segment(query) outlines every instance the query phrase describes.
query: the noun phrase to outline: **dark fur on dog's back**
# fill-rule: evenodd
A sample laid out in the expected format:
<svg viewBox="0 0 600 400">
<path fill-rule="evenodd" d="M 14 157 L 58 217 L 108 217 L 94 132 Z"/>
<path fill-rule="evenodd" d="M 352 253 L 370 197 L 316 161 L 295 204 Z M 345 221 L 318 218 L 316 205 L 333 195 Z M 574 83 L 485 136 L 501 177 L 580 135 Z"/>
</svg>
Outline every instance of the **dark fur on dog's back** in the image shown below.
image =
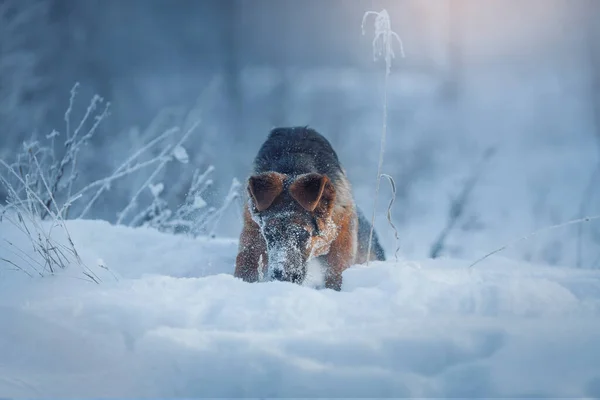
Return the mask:
<svg viewBox="0 0 600 400">
<path fill-rule="evenodd" d="M 290 128 L 277 128 L 273 129 L 259 151 L 254 162 L 254 172 L 258 173 L 270 171 L 274 171 L 288 175 L 297 175 L 307 173 L 318 173 L 327 175 L 335 185 L 341 179 L 343 172 L 337 155 L 328 140 L 313 129 L 306 127 L 292 127 Z"/>
</svg>

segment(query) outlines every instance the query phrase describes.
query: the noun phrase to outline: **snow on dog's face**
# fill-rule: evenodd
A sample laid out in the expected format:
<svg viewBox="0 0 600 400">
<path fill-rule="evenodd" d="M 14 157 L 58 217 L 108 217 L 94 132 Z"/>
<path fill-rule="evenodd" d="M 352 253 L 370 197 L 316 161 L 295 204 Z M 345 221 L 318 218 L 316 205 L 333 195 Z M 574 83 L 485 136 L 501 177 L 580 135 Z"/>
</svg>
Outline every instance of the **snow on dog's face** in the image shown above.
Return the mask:
<svg viewBox="0 0 600 400">
<path fill-rule="evenodd" d="M 285 281 L 301 284 L 306 277 L 307 265 L 312 258 L 327 254 L 331 243 L 335 239 L 336 229 L 331 217 L 335 199 L 335 188 L 327 176 L 314 173 L 291 177 L 274 172 L 268 172 L 249 177 L 248 188 L 251 213 L 255 222 L 259 225 L 267 246 L 267 257 L 268 275 L 270 279 Z"/>
</svg>

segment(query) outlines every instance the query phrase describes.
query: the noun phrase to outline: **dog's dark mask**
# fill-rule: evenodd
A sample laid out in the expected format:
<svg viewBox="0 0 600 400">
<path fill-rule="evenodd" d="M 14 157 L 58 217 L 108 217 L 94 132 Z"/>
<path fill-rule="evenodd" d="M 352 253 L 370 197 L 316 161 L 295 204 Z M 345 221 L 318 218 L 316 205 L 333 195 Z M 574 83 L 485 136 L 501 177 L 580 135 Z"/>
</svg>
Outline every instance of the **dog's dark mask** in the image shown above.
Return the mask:
<svg viewBox="0 0 600 400">
<path fill-rule="evenodd" d="M 327 253 L 335 232 L 331 217 L 335 195 L 335 190 L 328 177 L 318 174 L 307 174 L 292 178 L 273 172 L 251 176 L 248 183 L 248 190 L 250 197 L 250 207 L 253 217 L 260 227 L 267 246 L 267 273 L 269 279 L 285 281 L 301 284 L 306 277 L 308 260 Z"/>
</svg>

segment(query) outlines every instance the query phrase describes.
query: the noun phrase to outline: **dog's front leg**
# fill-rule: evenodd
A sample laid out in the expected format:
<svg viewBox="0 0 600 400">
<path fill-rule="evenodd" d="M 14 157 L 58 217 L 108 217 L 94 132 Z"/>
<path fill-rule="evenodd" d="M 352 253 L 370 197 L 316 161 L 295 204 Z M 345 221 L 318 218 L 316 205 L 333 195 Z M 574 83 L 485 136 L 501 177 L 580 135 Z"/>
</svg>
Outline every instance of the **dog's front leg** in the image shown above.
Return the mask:
<svg viewBox="0 0 600 400">
<path fill-rule="evenodd" d="M 329 253 L 326 256 L 326 261 L 327 267 L 325 277 L 325 287 L 338 291 L 341 291 L 342 281 L 342 274 L 344 270 L 353 265 L 356 254 L 356 241 L 355 237 L 356 233 L 352 219 L 345 220 L 338 224 L 339 228 L 337 238 L 332 242 Z"/>
<path fill-rule="evenodd" d="M 263 265 L 267 265 L 266 243 L 261 233 L 260 228 L 252 219 L 250 215 L 249 210 L 245 207 L 244 216 L 244 226 L 240 236 L 238 254 L 236 258 L 236 264 L 234 276 L 242 279 L 247 282 L 257 282 L 259 279 L 259 268 Z M 261 262 L 262 255 L 262 264 Z"/>
<path fill-rule="evenodd" d="M 342 284 L 342 275 L 343 271 L 352 265 L 352 258 L 344 251 L 337 252 L 332 249 L 326 259 L 325 283 L 325 287 L 333 290 L 340 291 Z"/>
</svg>

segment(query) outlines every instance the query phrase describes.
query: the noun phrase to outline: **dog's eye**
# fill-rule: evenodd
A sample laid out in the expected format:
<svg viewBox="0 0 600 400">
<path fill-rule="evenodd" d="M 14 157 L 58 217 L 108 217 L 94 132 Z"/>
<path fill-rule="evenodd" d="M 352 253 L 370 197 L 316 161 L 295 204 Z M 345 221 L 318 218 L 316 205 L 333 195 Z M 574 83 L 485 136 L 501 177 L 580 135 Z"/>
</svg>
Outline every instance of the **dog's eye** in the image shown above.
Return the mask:
<svg viewBox="0 0 600 400">
<path fill-rule="evenodd" d="M 293 233 L 292 234 L 295 239 L 299 242 L 303 242 L 307 240 L 310 236 L 310 234 L 307 230 L 302 227 L 298 226 L 294 226 L 291 228 Z"/>
<path fill-rule="evenodd" d="M 300 241 L 305 241 L 309 239 L 311 235 L 307 230 L 302 228 L 298 233 L 298 237 Z"/>
<path fill-rule="evenodd" d="M 313 226 L 313 230 L 311 234 L 311 236 L 319 236 L 320 234 L 320 232 L 318 224 L 316 219 L 314 217 L 312 220 Z"/>
</svg>

